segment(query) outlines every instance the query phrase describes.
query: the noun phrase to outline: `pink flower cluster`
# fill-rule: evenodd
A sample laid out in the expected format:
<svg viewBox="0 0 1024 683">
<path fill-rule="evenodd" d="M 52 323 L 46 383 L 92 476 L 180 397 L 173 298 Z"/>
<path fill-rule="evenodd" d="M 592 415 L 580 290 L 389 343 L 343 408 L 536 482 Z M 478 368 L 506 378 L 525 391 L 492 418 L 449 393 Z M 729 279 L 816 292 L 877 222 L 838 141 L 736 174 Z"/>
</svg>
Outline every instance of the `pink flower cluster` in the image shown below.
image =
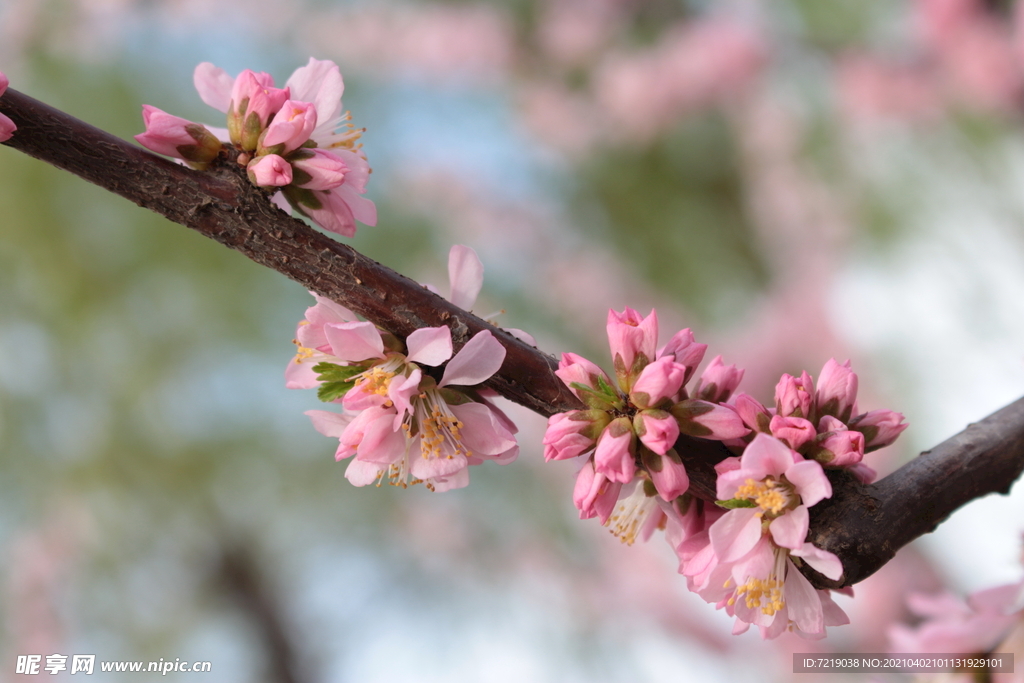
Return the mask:
<svg viewBox="0 0 1024 683">
<path fill-rule="evenodd" d="M 10 139 L 17 127 L 10 118 L 0 113 L 0 142 Z M 8 78 L 0 71 L 0 97 L 5 92 L 9 84 Z"/>
<path fill-rule="evenodd" d="M 615 372 L 614 380 L 593 363 L 574 354 L 564 353 L 556 373 L 588 407 L 551 416 L 544 440 L 546 460 L 578 459 L 581 465 L 573 497 L 581 518 L 597 517 L 625 542 L 649 538 L 657 528 L 665 528 L 690 589 L 736 618 L 736 634 L 756 624 L 766 639 L 790 630 L 808 638 L 823 638 L 827 627 L 849 622 L 827 590 L 816 590 L 800 570 L 805 564 L 833 581 L 841 578 L 844 569 L 836 556 L 807 542 L 811 507 L 833 494 L 825 467 L 847 468 L 866 482 L 876 473 L 861 462 L 865 452 L 891 444 L 906 427 L 902 415 L 887 410 L 859 413 L 856 406 L 858 379 L 847 364 L 830 360 L 822 370 L 817 389 L 806 371 L 799 378 L 784 374 L 776 389 L 775 406 L 769 409 L 745 393 L 735 393 L 744 373 L 716 358 L 705 368 L 691 394 L 685 388 L 706 352 L 706 345 L 696 344 L 689 328 L 676 334 L 667 345 L 657 350 L 658 324 L 655 312 L 644 318 L 630 308 L 609 313 L 607 328 Z M 688 475 L 675 445 L 680 435 L 719 440 L 738 455 L 717 464 L 717 504 L 713 506 L 687 494 Z"/>
<path fill-rule="evenodd" d="M 296 340 L 299 350 L 285 374 L 288 388 L 318 388 L 321 400 L 342 404 L 343 412 L 307 411 L 317 431 L 339 439 L 336 460 L 353 457 L 344 475 L 357 487 L 380 482 L 386 477 L 392 485 L 424 484 L 431 490 L 442 491 L 466 486 L 469 481 L 468 466 L 491 460 L 504 465 L 517 458 L 516 425 L 490 400 L 496 393 L 478 386 L 498 371 L 504 361 L 505 349 L 487 330 L 477 333 L 453 356 L 452 332 L 445 326 L 417 329 L 404 342 L 366 322 L 358 321 L 350 310 L 314 294 L 317 300 L 298 327 Z M 475 300 L 482 281 L 482 267 L 472 248 L 455 246 L 449 259 L 453 300 L 468 308 Z"/>
<path fill-rule="evenodd" d="M 729 458 L 717 465 L 718 510 L 710 509 L 694 500 L 683 514 L 682 524 L 669 534 L 680 560 L 680 572 L 687 576 L 689 588 L 737 619 L 734 633 L 744 633 L 752 623 L 759 627 L 764 638 L 774 638 L 789 629 L 807 638 L 824 638 L 826 626 L 849 623 L 845 614 L 832 600 L 828 591 L 816 590 L 798 569 L 798 563 L 805 563 L 832 580 L 839 579 L 843 571 L 838 557 L 805 541 L 809 527 L 809 507 L 832 495 L 831 485 L 818 461 L 807 460 L 776 438 L 762 433 L 756 435 L 740 457 Z"/>
<path fill-rule="evenodd" d="M 864 454 L 892 444 L 907 426 L 902 414 L 884 408 L 859 414 L 856 403 L 858 380 L 848 361 L 842 364 L 831 358 L 819 373 L 817 391 L 810 375 L 805 370 L 799 378 L 785 374 L 776 386 L 774 408 L 770 409 L 745 393 L 738 393 L 733 400 L 735 408 L 752 432 L 747 441 L 757 433 L 771 434 L 796 452 L 825 466 L 847 468 L 864 483 L 871 483 L 877 472 L 862 462 Z"/>
<path fill-rule="evenodd" d="M 622 312 L 609 311 L 607 327 L 616 381 L 591 362 L 573 353 L 564 353 L 556 373 L 589 408 L 552 415 L 544 439 L 546 461 L 578 458 L 581 463 L 573 498 L 582 518 L 597 517 L 625 542 L 632 543 L 638 535 L 645 538 L 665 522 L 665 505 L 687 492 L 690 478 L 674 445 L 680 434 L 720 440 L 735 440 L 750 432 L 734 409 L 724 404 L 740 381 L 744 372 L 715 358 L 702 375 L 691 396 L 685 388 L 705 354 L 706 345 L 696 343 L 689 328 L 676 333 L 665 347 L 657 350 L 658 322 L 655 310 L 645 318 L 629 307 Z M 633 487 L 623 496 L 624 486 Z"/>
<path fill-rule="evenodd" d="M 142 108 L 146 132 L 135 137 L 139 143 L 153 151 L 184 160 L 194 168 L 204 169 L 219 156 L 226 141 L 238 149 L 237 162 L 245 166 L 251 183 L 275 191 L 274 202 L 283 208 L 289 205 L 325 229 L 349 237 L 355 235 L 357 221 L 373 226 L 376 222 L 375 204 L 364 196 L 370 169 L 358 141 L 363 129 L 353 129 L 348 112 L 342 113 L 341 97 L 344 87 L 338 67 L 332 61 L 311 59 L 308 64 L 296 70 L 283 88 L 275 88 L 271 75 L 246 70 L 233 78 L 210 63 L 199 64 L 194 73 L 195 86 L 204 102 L 227 114 L 227 129 L 214 129 L 171 115 L 147 104 Z"/>
</svg>

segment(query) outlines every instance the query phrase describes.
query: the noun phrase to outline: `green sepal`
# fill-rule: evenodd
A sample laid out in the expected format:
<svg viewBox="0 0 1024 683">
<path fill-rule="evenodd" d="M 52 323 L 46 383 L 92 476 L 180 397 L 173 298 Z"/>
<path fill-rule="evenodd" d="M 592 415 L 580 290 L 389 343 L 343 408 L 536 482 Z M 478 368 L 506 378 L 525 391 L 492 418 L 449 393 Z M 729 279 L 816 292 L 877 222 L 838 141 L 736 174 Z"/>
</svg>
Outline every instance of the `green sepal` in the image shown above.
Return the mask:
<svg viewBox="0 0 1024 683">
<path fill-rule="evenodd" d="M 306 209 L 313 210 L 318 210 L 322 208 L 323 204 L 313 191 L 297 187 L 293 184 L 281 188 L 286 198 L 293 207 L 301 213 L 305 214 Z"/>
<path fill-rule="evenodd" d="M 660 472 L 663 468 L 662 456 L 652 451 L 652 450 L 641 444 L 639 451 L 640 461 L 644 468 L 649 472 Z"/>
<path fill-rule="evenodd" d="M 657 489 L 653 482 L 649 479 L 645 479 L 643 482 L 643 491 L 646 497 L 653 497 L 658 495 Z"/>
<path fill-rule="evenodd" d="M 749 499 L 737 499 L 733 499 L 716 501 L 715 505 L 726 509 L 749 508 L 753 508 L 758 507 L 756 503 Z"/>
<path fill-rule="evenodd" d="M 696 437 L 706 437 L 713 434 L 713 430 L 697 422 L 694 418 L 712 411 L 715 405 L 698 399 L 687 399 L 672 406 L 669 411 L 677 420 L 681 433 Z"/>
<path fill-rule="evenodd" d="M 260 136 L 263 130 L 263 126 L 257 113 L 253 112 L 245 116 L 241 132 L 241 148 L 246 151 L 250 152 L 255 151 L 258 145 Z"/>
<path fill-rule="evenodd" d="M 577 382 L 572 382 L 569 387 L 576 390 L 581 399 L 590 408 L 603 411 L 612 410 L 615 406 L 616 397 L 611 397 L 587 385 Z"/>
</svg>

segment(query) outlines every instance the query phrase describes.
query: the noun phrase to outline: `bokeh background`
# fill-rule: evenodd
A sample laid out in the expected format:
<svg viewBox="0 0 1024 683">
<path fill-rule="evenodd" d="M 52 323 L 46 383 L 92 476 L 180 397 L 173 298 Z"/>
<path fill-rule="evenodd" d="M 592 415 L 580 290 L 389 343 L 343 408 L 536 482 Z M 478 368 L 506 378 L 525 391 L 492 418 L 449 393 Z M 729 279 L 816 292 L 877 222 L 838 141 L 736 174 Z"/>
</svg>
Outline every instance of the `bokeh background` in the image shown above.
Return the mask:
<svg viewBox="0 0 1024 683">
<path fill-rule="evenodd" d="M 501 324 L 530 330 L 550 353 L 572 350 L 605 363 L 604 321 L 608 307 L 658 308 L 664 336 L 687 325 L 717 353 L 747 369 L 746 390 L 768 401 L 779 374 L 818 371 L 828 357 L 850 358 L 861 377 L 861 407 L 902 410 L 912 426 L 894 447 L 868 457 L 884 473 L 1024 393 L 1024 22 L 1021 10 L 1004 0 L 734 0 L 285 1 L 259 0 L 5 0 L 0 3 L 0 66 L 15 88 L 125 138 L 142 131 L 141 104 L 223 126 L 191 88 L 196 63 L 268 71 L 282 82 L 311 56 L 337 61 L 347 82 L 344 101 L 364 135 L 381 220 L 352 239 L 355 248 L 411 277 L 445 288 L 447 251 L 453 242 L 474 246 L 487 268 L 480 314 L 505 309 Z M 320 407 L 313 392 L 288 392 L 282 385 L 295 325 L 312 299 L 299 285 L 183 228 L 6 147 L 0 152 L 0 678 L 13 680 L 17 654 L 96 654 L 98 660 L 211 660 L 213 674 L 168 674 L 177 680 L 334 682 L 791 680 L 791 652 L 885 651 L 885 627 L 909 618 L 903 603 L 909 590 L 966 592 L 1019 579 L 1024 493 L 971 503 L 840 602 L 854 620 L 819 643 L 729 636 L 730 621 L 688 592 L 663 539 L 625 548 L 594 521 L 579 522 L 571 502 L 572 465 L 543 463 L 539 442 L 545 420 L 516 408 L 523 454 L 513 465 L 474 467 L 470 488 L 449 493 L 350 487 L 332 456 L 335 445 L 314 431 L 302 411 Z"/>
</svg>

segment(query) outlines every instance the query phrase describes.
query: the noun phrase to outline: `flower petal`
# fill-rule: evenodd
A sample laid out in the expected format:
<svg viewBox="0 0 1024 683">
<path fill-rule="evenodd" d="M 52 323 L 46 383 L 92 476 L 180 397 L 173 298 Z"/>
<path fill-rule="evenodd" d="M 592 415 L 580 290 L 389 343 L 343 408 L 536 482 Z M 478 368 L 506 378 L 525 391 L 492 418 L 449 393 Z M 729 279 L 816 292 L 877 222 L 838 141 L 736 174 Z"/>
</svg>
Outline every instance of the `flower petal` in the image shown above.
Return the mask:
<svg viewBox="0 0 1024 683">
<path fill-rule="evenodd" d="M 334 323 L 325 325 L 325 334 L 334 355 L 345 361 L 354 362 L 374 358 L 385 358 L 383 342 L 379 332 L 373 324 L 368 322 L 349 322 L 347 323 Z"/>
<path fill-rule="evenodd" d="M 352 485 L 359 487 L 373 484 L 378 478 L 384 468 L 379 464 L 364 461 L 354 458 L 349 464 L 346 470 L 345 475 Z"/>
<path fill-rule="evenodd" d="M 451 360 L 446 367 L 439 386 L 445 386 L 451 384 L 466 386 L 476 385 L 488 379 L 498 371 L 504 361 L 506 351 L 502 344 L 487 330 L 483 330 L 475 335 Z"/>
<path fill-rule="evenodd" d="M 802 558 L 814 569 L 828 578 L 833 580 L 837 580 L 843 575 L 843 569 L 842 564 L 838 557 L 832 553 L 819 548 L 810 543 L 804 543 L 800 549 L 791 551 L 791 554 Z"/>
<path fill-rule="evenodd" d="M 463 423 L 461 433 L 464 444 L 472 454 L 493 456 L 502 454 L 515 446 L 516 442 L 513 436 L 504 427 L 488 407 L 479 403 L 465 403 L 467 404 L 449 406 L 450 411 Z"/>
<path fill-rule="evenodd" d="M 721 563 L 733 562 L 743 557 L 756 545 L 761 536 L 761 517 L 758 510 L 753 508 L 739 508 L 730 511 L 712 525 L 709 532 L 712 545 Z"/>
<path fill-rule="evenodd" d="M 444 326 L 417 329 L 407 337 L 406 342 L 408 350 L 408 361 L 435 367 L 452 357 L 453 350 L 450 329 Z"/>
<path fill-rule="evenodd" d="M 326 436 L 339 438 L 352 420 L 352 416 L 328 411 L 315 410 L 305 411 L 305 414 L 310 417 L 314 427 L 318 432 Z"/>
<path fill-rule="evenodd" d="M 825 498 L 830 498 L 832 494 L 832 487 L 820 464 L 815 461 L 808 460 L 794 464 L 785 471 L 785 476 L 795 487 L 797 492 L 801 497 L 803 504 L 809 507 L 816 504 Z"/>
<path fill-rule="evenodd" d="M 773 539 L 777 545 L 794 550 L 801 548 L 805 541 L 809 526 L 809 514 L 807 508 L 801 505 L 777 518 L 770 523 L 769 530 Z"/>
<path fill-rule="evenodd" d="M 824 628 L 823 613 L 820 599 L 815 589 L 793 564 L 791 560 L 787 560 L 787 574 L 784 587 L 785 602 L 789 618 L 800 630 L 808 634 L 820 634 Z"/>
<path fill-rule="evenodd" d="M 193 78 L 194 84 L 203 102 L 212 107 L 227 114 L 230 103 L 231 94 L 235 79 L 227 74 L 224 70 L 208 62 L 203 62 L 196 67 Z"/>
<path fill-rule="evenodd" d="M 450 249 L 448 267 L 451 291 L 448 298 L 451 303 L 466 310 L 470 310 L 475 302 L 481 288 L 483 280 L 483 266 L 477 254 L 472 248 L 462 245 L 455 245 Z"/>
</svg>

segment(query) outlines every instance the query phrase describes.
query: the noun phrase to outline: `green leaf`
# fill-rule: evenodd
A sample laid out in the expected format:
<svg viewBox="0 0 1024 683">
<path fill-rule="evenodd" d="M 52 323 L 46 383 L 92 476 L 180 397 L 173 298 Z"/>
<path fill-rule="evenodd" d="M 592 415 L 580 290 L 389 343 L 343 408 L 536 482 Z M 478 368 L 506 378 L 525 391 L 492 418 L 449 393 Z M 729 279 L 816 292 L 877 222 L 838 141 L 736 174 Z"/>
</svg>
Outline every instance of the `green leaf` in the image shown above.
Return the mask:
<svg viewBox="0 0 1024 683">
<path fill-rule="evenodd" d="M 351 379 L 354 375 L 360 374 L 365 369 L 359 366 L 344 366 L 326 362 L 319 362 L 313 369 L 321 383 L 318 389 L 318 399 L 324 402 L 332 402 L 343 396 L 354 387 L 355 381 Z"/>
<path fill-rule="evenodd" d="M 753 501 L 749 499 L 737 499 L 733 499 L 716 501 L 716 505 L 725 509 L 748 508 L 752 508 L 757 507 L 757 504 Z"/>
</svg>

